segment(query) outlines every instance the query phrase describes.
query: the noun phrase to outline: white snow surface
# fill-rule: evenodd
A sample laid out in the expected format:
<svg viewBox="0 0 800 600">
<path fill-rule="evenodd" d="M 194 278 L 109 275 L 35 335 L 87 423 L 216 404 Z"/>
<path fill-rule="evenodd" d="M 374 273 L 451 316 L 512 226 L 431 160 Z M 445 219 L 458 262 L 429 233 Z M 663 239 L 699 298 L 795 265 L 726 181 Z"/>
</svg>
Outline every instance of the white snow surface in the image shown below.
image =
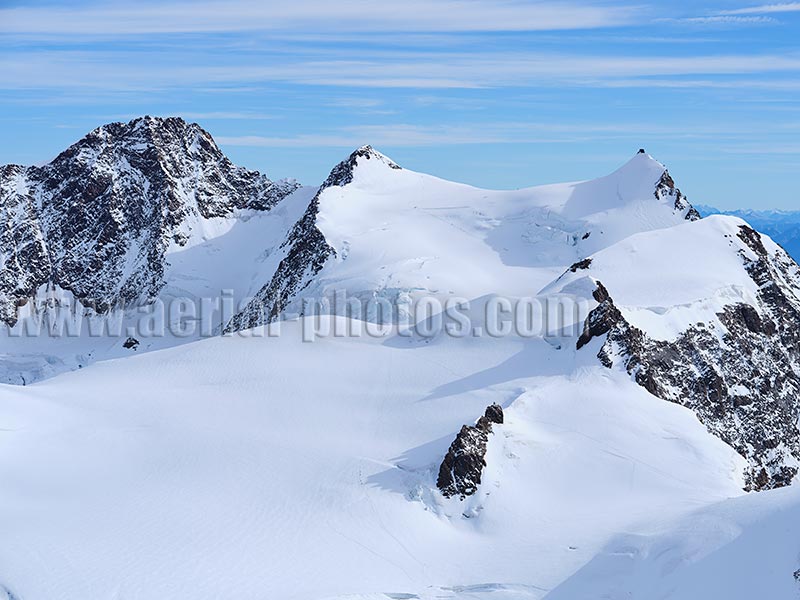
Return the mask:
<svg viewBox="0 0 800 600">
<path fill-rule="evenodd" d="M 719 324 L 718 314 L 727 305 L 742 302 L 756 306 L 758 287 L 743 267 L 743 258 L 755 260 L 757 255 L 737 236 L 746 222 L 736 217 L 711 216 L 703 219 L 660 230 L 635 234 L 618 243 L 595 254 L 589 268 L 567 273 L 545 289 L 543 293 L 592 293 L 598 280 L 605 286 L 628 322 L 646 332 L 654 339 L 671 340 L 696 323 Z M 769 237 L 762 236 L 765 247 L 771 254 L 785 254 Z"/>
<path fill-rule="evenodd" d="M 543 341 L 518 339 L 442 340 L 429 344 L 401 338 L 328 338 L 302 344 L 298 322 L 284 322 L 280 338 L 224 337 L 97 365 L 24 388 L 4 385 L 0 399 L 0 531 L 0 582 L 19 599 L 150 598 L 543 598 L 601 552 L 622 531 L 651 535 L 661 521 L 741 494 L 743 460 L 703 428 L 690 411 L 650 396 L 622 374 L 576 360 L 574 351 L 559 351 Z M 481 491 L 466 501 L 444 500 L 435 489 L 435 468 L 460 425 L 472 422 L 493 401 L 506 407 L 506 424 L 494 428 Z"/>
</svg>

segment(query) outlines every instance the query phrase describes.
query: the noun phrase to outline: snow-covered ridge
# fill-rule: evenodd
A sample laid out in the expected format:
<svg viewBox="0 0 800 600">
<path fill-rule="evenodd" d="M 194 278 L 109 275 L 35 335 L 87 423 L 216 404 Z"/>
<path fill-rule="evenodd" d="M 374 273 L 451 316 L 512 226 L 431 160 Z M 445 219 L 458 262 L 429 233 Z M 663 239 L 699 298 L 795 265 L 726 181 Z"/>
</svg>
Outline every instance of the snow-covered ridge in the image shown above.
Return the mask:
<svg viewBox="0 0 800 600">
<path fill-rule="evenodd" d="M 698 210 L 704 215 L 722 214 L 741 218 L 745 220 L 755 229 L 770 236 L 773 240 L 779 244 L 796 260 L 800 260 L 800 211 L 741 209 L 737 210 L 721 211 L 711 206 L 697 206 Z"/>
<path fill-rule="evenodd" d="M 507 191 L 484 190 L 404 169 L 367 145 L 334 168 L 310 206 L 283 244 L 285 256 L 278 273 L 256 296 L 253 302 L 231 321 L 230 330 L 252 327 L 280 317 L 283 311 L 302 313 L 303 297 L 326 297 L 342 290 L 357 298 L 385 297 L 395 303 L 399 297 L 462 297 L 470 299 L 491 294 L 531 297 L 569 265 L 636 232 L 668 227 L 698 218 L 661 163 L 641 151 L 613 174 L 596 180 Z"/>
<path fill-rule="evenodd" d="M 800 409 L 800 268 L 779 246 L 735 217 L 716 216 L 661 231 L 637 234 L 597 254 L 579 268 L 569 271 L 550 288 L 555 291 L 591 291 L 598 306 L 591 313 L 577 347 L 588 346 L 608 368 L 625 370 L 653 395 L 691 408 L 711 431 L 723 439 L 751 462 L 746 481 L 749 489 L 757 490 L 789 485 L 800 467 L 800 432 L 797 425 Z"/>
</svg>

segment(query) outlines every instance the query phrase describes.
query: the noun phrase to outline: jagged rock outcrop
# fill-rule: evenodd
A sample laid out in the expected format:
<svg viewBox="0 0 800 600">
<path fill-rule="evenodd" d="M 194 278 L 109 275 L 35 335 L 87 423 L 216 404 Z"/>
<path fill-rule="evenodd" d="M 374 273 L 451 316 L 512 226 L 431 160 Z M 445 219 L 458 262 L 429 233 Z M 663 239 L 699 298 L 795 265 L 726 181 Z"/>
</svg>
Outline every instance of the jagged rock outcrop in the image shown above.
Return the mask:
<svg viewBox="0 0 800 600">
<path fill-rule="evenodd" d="M 451 445 L 440 466 L 437 482 L 437 486 L 443 495 L 448 498 L 458 495 L 462 500 L 476 492 L 481 482 L 482 470 L 486 466 L 485 455 L 487 450 L 488 436 L 492 431 L 492 424 L 502 424 L 504 420 L 503 410 L 499 405 L 494 404 L 486 408 L 484 416 L 480 417 L 474 426 L 464 425 Z"/>
<path fill-rule="evenodd" d="M 689 221 L 694 221 L 701 218 L 700 213 L 689 203 L 687 199 L 676 186 L 674 181 L 668 171 L 664 171 L 662 176 L 656 185 L 655 196 L 657 200 L 671 202 L 677 212 L 682 213 L 685 219 Z"/>
<path fill-rule="evenodd" d="M 113 123 L 96 129 L 42 167 L 3 166 L 0 171 L 0 320 L 13 325 L 18 305 L 26 302 L 41 285 L 56 286 L 73 293 L 83 303 L 103 313 L 115 305 L 153 302 L 164 284 L 165 255 L 170 245 L 184 246 L 203 219 L 230 217 L 240 210 L 268 210 L 299 187 L 295 181 L 274 182 L 257 172 L 235 166 L 225 157 L 206 131 L 179 118 L 142 117 L 126 123 Z"/>
<path fill-rule="evenodd" d="M 123 348 L 127 349 L 136 350 L 140 344 L 139 340 L 133 337 L 128 337 L 123 344 Z"/>
<path fill-rule="evenodd" d="M 577 262 L 570 266 L 569 271 L 575 273 L 580 270 L 584 270 L 589 268 L 591 266 L 592 260 L 591 258 L 586 258 Z"/>
<path fill-rule="evenodd" d="M 800 464 L 800 319 L 800 299 L 796 293 L 800 282 L 800 268 L 782 249 L 770 254 L 759 234 L 749 227 L 741 225 L 737 237 L 744 244 L 739 253 L 745 269 L 757 286 L 757 305 L 734 301 L 718 313 L 716 323 L 696 323 L 671 341 L 657 340 L 628 322 L 603 284 L 598 282 L 594 297 L 599 304 L 589 315 L 577 344 L 580 349 L 595 338 L 606 335 L 597 357 L 608 368 L 621 366 L 642 386 L 655 396 L 691 408 L 710 431 L 730 445 L 749 461 L 751 467 L 745 475 L 747 490 L 763 490 L 789 485 L 796 475 Z"/>
<path fill-rule="evenodd" d="M 233 317 L 226 327 L 226 331 L 230 332 L 253 328 L 276 320 L 295 296 L 305 288 L 322 269 L 328 259 L 335 256 L 336 252 L 328 243 L 316 224 L 321 194 L 327 189 L 334 186 L 342 187 L 352 182 L 355 170 L 360 160 L 373 160 L 383 162 L 391 169 L 402 169 L 398 165 L 376 151 L 370 146 L 364 146 L 352 153 L 347 159 L 336 166 L 322 185 L 301 218 L 292 228 L 281 247 L 285 254 L 271 279 L 240 312 Z"/>
</svg>

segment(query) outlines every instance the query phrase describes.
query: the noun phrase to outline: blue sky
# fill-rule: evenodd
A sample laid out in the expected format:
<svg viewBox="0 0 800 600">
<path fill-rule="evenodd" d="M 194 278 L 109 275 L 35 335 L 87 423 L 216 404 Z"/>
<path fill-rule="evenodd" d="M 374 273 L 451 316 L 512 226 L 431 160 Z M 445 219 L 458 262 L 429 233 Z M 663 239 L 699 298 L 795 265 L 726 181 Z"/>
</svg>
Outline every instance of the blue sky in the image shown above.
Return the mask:
<svg viewBox="0 0 800 600">
<path fill-rule="evenodd" d="M 800 2 L 757 5 L 740 1 L 652 2 L 461 0 L 382 2 L 361 0 L 270 2 L 61 2 L 0 0 L 0 163 L 41 164 L 98 125 L 142 115 L 179 115 L 204 125 L 234 162 L 277 177 L 292 176 L 309 185 L 319 185 L 334 164 L 356 147 L 369 142 L 406 167 L 488 188 L 510 188 L 593 177 L 611 172 L 642 146 L 667 165 L 691 201 L 727 208 L 742 207 L 800 209 Z"/>
</svg>

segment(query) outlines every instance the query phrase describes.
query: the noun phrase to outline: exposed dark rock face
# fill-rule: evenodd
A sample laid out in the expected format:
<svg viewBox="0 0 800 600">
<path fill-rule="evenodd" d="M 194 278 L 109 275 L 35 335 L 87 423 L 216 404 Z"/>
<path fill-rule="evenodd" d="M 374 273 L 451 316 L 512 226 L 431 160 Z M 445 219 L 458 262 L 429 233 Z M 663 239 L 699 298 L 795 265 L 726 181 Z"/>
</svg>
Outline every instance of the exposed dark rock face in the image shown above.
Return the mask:
<svg viewBox="0 0 800 600">
<path fill-rule="evenodd" d="M 15 322 L 18 303 L 31 296 L 40 285 L 46 282 L 53 269 L 35 196 L 28 187 L 26 168 L 14 165 L 0 166 L 0 221 L 3 225 L 0 235 L 0 321 L 11 323 Z"/>
<path fill-rule="evenodd" d="M 300 186 L 292 181 L 272 182 L 263 174 L 234 166 L 221 152 L 209 134 L 195 124 L 189 124 L 179 118 L 142 117 L 126 124 L 114 123 L 96 129 L 43 167 L 0 166 L 0 258 L 0 320 L 12 325 L 16 320 L 16 306 L 26 301 L 41 285 L 47 284 L 71 291 L 77 299 L 103 313 L 115 305 L 153 302 L 164 284 L 165 253 L 170 244 L 185 245 L 199 219 L 230 216 L 241 209 L 268 210 Z"/>
<path fill-rule="evenodd" d="M 591 266 L 592 260 L 591 258 L 586 258 L 578 262 L 577 262 L 570 266 L 569 271 L 574 273 L 579 270 L 583 270 L 587 269 Z"/>
<path fill-rule="evenodd" d="M 486 408 L 484 416 L 492 423 L 499 424 L 503 424 L 504 420 L 504 414 L 503 410 L 501 406 L 497 404 L 493 404 Z"/>
<path fill-rule="evenodd" d="M 765 247 L 760 235 L 749 227 L 741 226 L 738 236 L 752 253 L 740 252 L 745 268 L 759 288 L 757 306 L 743 303 L 730 304 L 717 315 L 719 323 L 698 323 L 685 331 L 674 341 L 655 340 L 626 321 L 603 285 L 599 283 L 594 295 L 599 304 L 588 316 L 578 347 L 584 347 L 591 339 L 608 334 L 597 357 L 608 368 L 620 365 L 642 386 L 657 397 L 683 405 L 693 410 L 710 431 L 730 445 L 750 462 L 750 468 L 746 474 L 746 489 L 763 490 L 789 485 L 797 473 L 800 456 L 800 432 L 797 427 L 800 414 L 800 298 L 793 292 L 800 281 L 800 268 L 782 251 L 770 254 Z"/>
<path fill-rule="evenodd" d="M 136 350 L 140 344 L 140 343 L 137 339 L 129 336 L 123 344 L 123 348 L 128 349 Z"/>
<path fill-rule="evenodd" d="M 675 185 L 675 183 L 668 171 L 665 171 L 656 186 L 655 195 L 656 199 L 663 201 L 672 201 L 675 210 L 684 214 L 684 218 L 689 221 L 694 221 L 698 220 L 702 217 L 697 210 L 689 203 L 687 199 Z"/>
<path fill-rule="evenodd" d="M 355 151 L 344 161 L 338 164 L 331 172 L 311 202 L 306 212 L 294 226 L 281 246 L 285 255 L 269 283 L 262 287 L 250 303 L 230 320 L 225 330 L 231 332 L 257 327 L 276 320 L 295 296 L 309 285 L 315 275 L 320 272 L 328 259 L 336 255 L 335 251 L 328 243 L 316 224 L 321 194 L 327 189 L 334 186 L 342 187 L 352 182 L 355 169 L 359 160 L 373 160 L 382 162 L 392 169 L 402 169 L 400 167 L 367 145 Z"/>
<path fill-rule="evenodd" d="M 486 466 L 485 455 L 487 450 L 488 436 L 492 431 L 492 424 L 502 424 L 504 419 L 503 410 L 499 405 L 494 404 L 486 408 L 484 416 L 480 417 L 474 426 L 464 425 L 449 448 L 440 467 L 437 482 L 437 486 L 444 496 L 448 498 L 458 496 L 462 500 L 476 492 L 481 482 L 482 470 Z"/>
<path fill-rule="evenodd" d="M 608 292 L 602 283 L 598 282 L 598 287 L 593 293 L 593 297 L 600 305 L 589 314 L 584 324 L 584 329 L 576 344 L 579 350 L 595 338 L 604 335 L 610 331 L 619 323 L 623 320 L 622 315 L 614 304 Z M 610 366 L 605 360 L 602 364 Z M 601 361 L 605 358 L 600 355 Z"/>
</svg>

